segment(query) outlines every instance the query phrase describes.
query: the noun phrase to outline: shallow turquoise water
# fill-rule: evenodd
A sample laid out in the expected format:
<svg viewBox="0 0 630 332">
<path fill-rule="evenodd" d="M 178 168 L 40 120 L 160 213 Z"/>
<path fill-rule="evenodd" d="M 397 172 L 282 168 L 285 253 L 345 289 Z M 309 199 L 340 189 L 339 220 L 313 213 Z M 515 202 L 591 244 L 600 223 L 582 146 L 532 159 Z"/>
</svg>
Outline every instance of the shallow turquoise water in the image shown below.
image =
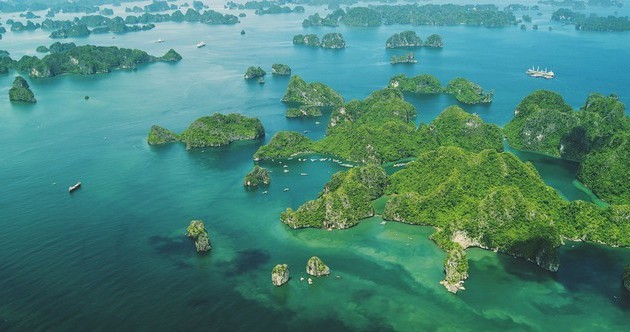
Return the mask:
<svg viewBox="0 0 630 332">
<path fill-rule="evenodd" d="M 420 63 L 414 66 L 391 66 L 388 61 L 394 52 L 383 49 L 385 38 L 408 27 L 308 29 L 321 35 L 334 30 L 342 32 L 349 48 L 337 51 L 292 47 L 292 35 L 305 32 L 300 25 L 304 15 L 248 16 L 243 23 L 235 26 L 163 23 L 151 31 L 118 36 L 100 35 L 74 42 L 141 48 L 157 56 L 174 47 L 185 59 L 176 64 L 151 64 L 134 71 L 122 71 L 90 77 L 67 76 L 44 80 L 28 80 L 39 102 L 35 105 L 10 104 L 6 95 L 15 73 L 0 77 L 0 329 L 30 330 L 195 329 L 319 329 L 323 328 L 387 330 L 446 329 L 509 330 L 620 330 L 630 325 L 630 299 L 621 291 L 619 279 L 623 265 L 630 262 L 630 251 L 588 244 L 568 244 L 561 249 L 561 269 L 554 275 L 521 260 L 481 250 L 469 250 L 471 268 L 465 291 L 454 297 L 440 286 L 444 254 L 427 238 L 432 229 L 370 219 L 347 231 L 291 230 L 279 223 L 279 212 L 315 197 L 330 175 L 344 168 L 330 162 L 288 161 L 290 173 L 283 173 L 283 163 L 267 163 L 274 179 L 267 195 L 242 190 L 241 179 L 252 166 L 251 156 L 264 141 L 235 144 L 224 148 L 187 151 L 180 145 L 151 148 L 144 141 L 152 123 L 181 132 L 195 118 L 217 112 L 238 112 L 261 119 L 267 131 L 266 141 L 279 130 L 309 131 L 314 139 L 324 135 L 326 119 L 287 120 L 280 100 L 289 79 L 269 76 L 264 86 L 241 79 L 246 67 L 257 64 L 269 70 L 272 63 L 287 63 L 307 81 L 322 81 L 342 93 L 346 99 L 361 98 L 386 85 L 391 75 L 432 73 L 444 82 L 461 75 L 495 91 L 495 101 L 489 106 L 462 107 L 500 125 L 507 124 L 518 101 L 537 88 L 558 90 L 572 106 L 579 107 L 590 92 L 617 93 L 622 101 L 630 102 L 630 78 L 623 69 L 629 66 L 628 34 L 580 34 L 565 26 L 551 31 L 521 31 L 517 28 L 418 27 L 419 34 L 441 33 L 447 45 L 442 51 L 419 50 Z M 545 180 L 569 199 L 590 199 L 572 184 L 576 168 L 571 163 L 520 152 L 519 156 L 534 163 Z M 51 43 L 44 32 L 6 34 L 0 45 L 15 57 L 34 53 L 35 46 Z M 183 233 L 192 218 L 205 219 L 214 251 L 200 258 Z M 408 98 L 419 110 L 419 123 L 429 121 L 455 100 L 445 96 Z M 332 277 L 316 279 L 312 287 L 300 281 L 307 258 L 318 254 L 333 270 Z M 269 280 L 271 268 L 278 263 L 289 263 L 293 278 L 284 288 L 274 288 Z M 559 74 L 557 80 L 533 80 L 522 73 L 530 65 L 548 66 Z M 84 188 L 69 196 L 66 188 L 80 179 Z M 200 50 L 193 46 L 202 39 L 209 45 Z M 160 37 L 167 41 L 162 44 L 151 43 Z"/>
</svg>

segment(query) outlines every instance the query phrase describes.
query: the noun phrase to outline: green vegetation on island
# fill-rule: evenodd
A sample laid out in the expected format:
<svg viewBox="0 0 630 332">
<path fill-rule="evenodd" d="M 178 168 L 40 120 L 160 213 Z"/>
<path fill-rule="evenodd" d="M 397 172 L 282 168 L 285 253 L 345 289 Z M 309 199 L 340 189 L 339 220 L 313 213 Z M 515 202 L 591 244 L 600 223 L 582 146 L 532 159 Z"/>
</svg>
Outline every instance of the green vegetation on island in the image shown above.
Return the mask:
<svg viewBox="0 0 630 332">
<path fill-rule="evenodd" d="M 591 94 L 578 112 L 574 111 L 567 105 L 559 94 L 544 90 L 538 90 L 523 99 L 514 112 L 514 118 L 505 126 L 504 131 L 510 145 L 519 149 L 539 152 L 574 160 L 581 162 L 578 178 L 600 198 L 612 204 L 630 204 L 630 188 L 625 184 L 630 176 L 630 117 L 626 115 L 624 106 L 615 95 L 607 96 L 595 93 Z"/>
<path fill-rule="evenodd" d="M 262 77 L 266 75 L 266 72 L 260 67 L 249 66 L 244 76 L 245 79 L 250 79 Z"/>
<path fill-rule="evenodd" d="M 487 148 L 502 151 L 503 146 L 501 129 L 497 125 L 485 124 L 478 116 L 469 114 L 456 106 L 449 107 L 429 125 L 423 124 L 416 128 L 412 121 L 418 115 L 413 105 L 405 102 L 402 93 L 395 89 L 384 89 L 374 92 L 364 100 L 354 100 L 334 109 L 330 117 L 326 135 L 322 140 L 314 142 L 299 133 L 281 132 L 275 135 L 268 144 L 260 148 L 253 157 L 257 160 L 284 158 L 306 153 L 320 153 L 339 157 L 349 161 L 371 164 L 379 164 L 416 156 L 420 153 L 437 148 L 441 145 L 453 145 L 477 152 Z"/>
<path fill-rule="evenodd" d="M 287 264 L 277 264 L 272 270 L 272 284 L 275 286 L 281 286 L 287 282 L 289 282 L 288 281 L 290 277 L 290 272 Z"/>
<path fill-rule="evenodd" d="M 442 5 L 432 5 L 407 4 L 403 5 L 375 5 L 368 7 L 355 7 L 344 10 L 338 9 L 324 17 L 316 13 L 304 20 L 302 24 L 304 27 L 317 26 L 329 26 L 334 27 L 342 23 L 348 26 L 369 26 L 392 25 L 396 24 L 417 26 L 426 25 L 449 26 L 460 25 L 494 27 L 503 27 L 517 24 L 517 20 L 512 12 L 500 9 L 495 5 L 481 5 L 477 4 L 463 5 L 446 4 Z"/>
<path fill-rule="evenodd" d="M 49 52 L 49 48 L 45 46 L 41 45 L 43 46 L 39 46 L 36 48 L 36 52 L 41 53 L 47 53 Z"/>
<path fill-rule="evenodd" d="M 141 50 L 120 48 L 113 46 L 108 47 L 91 45 L 77 46 L 73 43 L 64 44 L 60 43 L 54 43 L 49 48 L 50 53 L 42 58 L 25 55 L 18 61 L 2 59 L 2 63 L 6 64 L 9 68 L 28 73 L 30 77 L 39 78 L 47 78 L 65 74 L 72 74 L 89 75 L 109 72 L 115 69 L 135 69 L 138 65 L 155 62 L 178 62 L 182 57 L 175 51 L 171 49 L 162 57 L 152 56 Z"/>
<path fill-rule="evenodd" d="M 275 134 L 267 145 L 261 146 L 254 155 L 253 157 L 255 161 L 262 160 L 280 158 L 288 158 L 298 154 L 313 152 L 313 142 L 302 134 L 295 132 L 282 131 Z"/>
<path fill-rule="evenodd" d="M 574 25 L 576 30 L 587 31 L 626 31 L 630 30 L 630 20 L 628 17 L 606 16 L 599 16 L 595 14 L 586 15 L 582 13 L 576 12 L 566 8 L 562 8 L 553 12 L 552 16 L 552 20 L 566 24 L 570 24 Z"/>
<path fill-rule="evenodd" d="M 322 37 L 321 42 L 321 48 L 336 49 L 341 49 L 346 47 L 345 41 L 341 33 L 327 33 Z"/>
<path fill-rule="evenodd" d="M 16 102 L 37 103 L 33 93 L 30 88 L 26 80 L 20 76 L 15 77 L 15 78 L 11 88 L 9 90 L 9 100 L 12 102 Z"/>
<path fill-rule="evenodd" d="M 298 45 L 303 45 L 315 47 L 320 47 L 321 43 L 318 36 L 315 34 L 305 34 L 307 35 L 298 34 L 293 37 L 293 44 Z"/>
<path fill-rule="evenodd" d="M 272 67 L 272 75 L 291 75 L 291 69 L 288 65 L 284 64 L 273 64 Z"/>
<path fill-rule="evenodd" d="M 168 143 L 173 142 L 177 142 L 179 139 L 179 135 L 169 130 L 159 126 L 153 125 L 150 130 L 147 141 L 149 145 L 159 145 Z"/>
<path fill-rule="evenodd" d="M 321 113 L 320 107 L 314 106 L 304 106 L 306 107 L 294 108 L 288 108 L 285 115 L 287 118 L 310 117 L 315 117 L 322 116 L 322 111 Z"/>
<path fill-rule="evenodd" d="M 400 33 L 396 33 L 388 38 L 386 42 L 386 48 L 401 48 L 420 47 L 424 44 L 415 31 L 404 31 Z"/>
<path fill-rule="evenodd" d="M 270 184 L 271 180 L 268 170 L 262 167 L 255 165 L 253 170 L 246 175 L 243 182 L 245 187 L 252 188 L 256 188 L 260 186 L 266 186 Z"/>
<path fill-rule="evenodd" d="M 306 267 L 306 273 L 310 275 L 318 277 L 321 276 L 329 275 L 330 273 L 330 269 L 319 257 L 315 256 L 312 256 L 308 261 Z"/>
<path fill-rule="evenodd" d="M 393 77 L 390 80 L 389 87 L 397 89 L 403 92 L 411 93 L 426 94 L 439 94 L 443 92 L 443 90 L 440 81 L 434 76 L 428 74 L 424 74 L 418 75 L 414 77 L 407 77 L 403 74 L 400 74 Z"/>
<path fill-rule="evenodd" d="M 459 102 L 467 104 L 492 103 L 493 91 L 487 92 L 479 85 L 468 80 L 464 78 L 455 78 L 448 83 L 444 90 L 445 93 L 452 94 Z"/>
<path fill-rule="evenodd" d="M 427 38 L 424 44 L 425 47 L 439 48 L 443 48 L 444 44 L 441 36 L 437 34 L 432 34 L 427 37 Z"/>
<path fill-rule="evenodd" d="M 192 220 L 187 228 L 187 232 L 186 236 L 190 238 L 194 241 L 196 249 L 198 253 L 204 253 L 210 250 L 211 248 L 209 241 L 209 237 L 204 224 L 203 220 Z"/>
<path fill-rule="evenodd" d="M 300 34 L 293 37 L 293 44 L 298 45 L 303 45 L 315 47 L 319 47 L 331 49 L 338 49 L 345 48 L 345 41 L 340 33 L 327 33 L 322 37 L 321 42 L 317 35 L 313 34 L 308 34 L 304 35 Z"/>
<path fill-rule="evenodd" d="M 392 56 L 390 63 L 393 64 L 400 64 L 402 63 L 411 64 L 419 62 L 417 61 L 413 52 L 412 52 L 407 53 L 407 54 L 399 56 Z"/>
<path fill-rule="evenodd" d="M 185 131 L 178 135 L 158 126 L 152 126 L 148 139 L 149 144 L 160 144 L 177 141 L 182 142 L 186 144 L 186 149 L 206 147 L 213 147 L 227 145 L 235 141 L 244 140 L 252 140 L 260 138 L 264 136 L 264 129 L 259 119 L 255 118 L 249 118 L 239 114 L 229 114 L 225 115 L 216 113 L 211 116 L 202 117 L 194 121 Z"/>
<path fill-rule="evenodd" d="M 337 106 L 343 104 L 343 97 L 331 88 L 319 82 L 306 83 L 300 76 L 296 75 L 291 77 L 286 92 L 280 101 L 287 103 L 294 103 L 306 106 Z"/>
<path fill-rule="evenodd" d="M 378 166 L 367 166 L 354 168 L 346 172 L 341 172 L 334 174 L 317 199 L 305 203 L 295 211 L 290 208 L 281 214 L 282 222 L 293 228 L 302 228 L 306 227 L 343 229 L 351 227 L 357 224 L 359 220 L 373 216 L 374 212 L 371 201 L 381 196 L 387 183 L 387 176 L 384 170 Z"/>
</svg>

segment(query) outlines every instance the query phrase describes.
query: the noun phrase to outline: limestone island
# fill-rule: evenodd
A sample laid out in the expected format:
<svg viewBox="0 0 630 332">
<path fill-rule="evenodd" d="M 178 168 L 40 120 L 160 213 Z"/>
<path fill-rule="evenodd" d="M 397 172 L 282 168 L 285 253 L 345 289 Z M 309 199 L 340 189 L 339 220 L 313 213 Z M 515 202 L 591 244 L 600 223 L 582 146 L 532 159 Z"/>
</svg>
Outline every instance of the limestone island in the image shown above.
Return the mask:
<svg viewBox="0 0 630 332">
<path fill-rule="evenodd" d="M 254 169 L 244 177 L 244 186 L 248 188 L 256 188 L 259 186 L 266 186 L 270 184 L 271 180 L 268 170 L 262 167 L 255 165 Z"/>
<path fill-rule="evenodd" d="M 312 276 L 317 276 L 315 277 L 328 275 L 330 274 L 330 270 L 328 266 L 318 257 L 316 256 L 312 256 L 308 261 L 306 267 L 306 273 Z"/>
<path fill-rule="evenodd" d="M 187 228 L 187 232 L 186 236 L 190 238 L 194 241 L 196 249 L 198 253 L 204 253 L 210 250 L 211 248 L 209 241 L 208 233 L 207 232 L 203 220 L 192 220 Z"/>
<path fill-rule="evenodd" d="M 463 284 L 468 276 L 467 248 L 477 247 L 523 258 L 549 271 L 557 271 L 559 264 L 557 249 L 565 240 L 596 242 L 613 246 L 630 246 L 630 208 L 625 196 L 628 162 L 627 116 L 616 96 L 606 97 L 596 94 L 589 97 L 584 109 L 569 116 L 570 107 L 564 106 L 559 97 L 547 92 L 537 92 L 525 99 L 517 109 L 514 122 L 516 137 L 536 137 L 538 123 L 547 123 L 547 113 L 556 114 L 554 130 L 544 131 L 549 135 L 562 132 L 563 117 L 574 116 L 583 117 L 580 123 L 587 132 L 580 136 L 581 130 L 564 137 L 566 146 L 554 145 L 559 153 L 569 148 L 569 137 L 594 139 L 599 144 L 590 146 L 598 169 L 608 167 L 617 173 L 602 172 L 601 181 L 613 181 L 621 183 L 606 195 L 616 204 L 601 207 L 586 201 L 567 201 L 555 190 L 546 184 L 532 164 L 523 162 L 513 154 L 503 152 L 503 131 L 496 125 L 484 123 L 480 117 L 466 112 L 456 105 L 448 108 L 429 124 L 414 125 L 416 110 L 398 89 L 388 88 L 376 91 L 363 100 L 353 100 L 333 109 L 324 139 L 313 141 L 298 133 L 279 132 L 253 155 L 256 160 L 286 158 L 301 154 L 318 153 L 356 162 L 359 166 L 334 174 L 318 196 L 295 209 L 289 208 L 280 215 L 281 222 L 294 229 L 308 227 L 330 229 L 346 229 L 377 213 L 372 204 L 376 198 L 386 201 L 381 217 L 386 220 L 434 227 L 436 231 L 430 238 L 448 254 L 444 264 L 445 279 L 441 282 L 448 291 L 456 292 L 464 289 Z M 382 163 L 414 158 L 405 168 L 389 175 L 383 170 Z M 546 141 L 546 136 L 535 139 Z"/>
<path fill-rule="evenodd" d="M 320 82 L 306 83 L 300 76 L 296 75 L 291 77 L 286 92 L 280 101 L 287 103 L 294 103 L 309 106 L 335 106 L 343 104 L 343 97 L 331 88 Z"/>
<path fill-rule="evenodd" d="M 399 64 L 403 63 L 408 64 L 414 64 L 418 62 L 415 57 L 414 52 L 410 52 L 405 55 L 399 56 L 392 56 L 390 63 L 393 64 Z"/>
<path fill-rule="evenodd" d="M 15 77 L 15 78 L 11 88 L 9 90 L 9 100 L 12 102 L 36 103 L 36 98 L 35 100 L 34 94 L 31 90 L 26 80 L 20 76 Z"/>
<path fill-rule="evenodd" d="M 288 65 L 284 64 L 273 64 L 272 67 L 272 75 L 287 75 L 285 76 L 291 75 L 291 69 Z"/>
<path fill-rule="evenodd" d="M 272 270 L 272 284 L 277 287 L 281 286 L 287 282 L 288 282 L 290 276 L 290 272 L 287 264 L 277 264 Z"/>
<path fill-rule="evenodd" d="M 296 45 L 302 45 L 316 47 L 320 47 L 321 43 L 318 36 L 315 34 L 305 34 L 307 35 L 298 34 L 293 37 L 293 44 Z"/>
<path fill-rule="evenodd" d="M 315 106 L 304 106 L 306 107 L 296 108 L 291 108 L 287 109 L 285 116 L 288 118 L 309 117 L 315 117 L 322 116 L 322 113 L 319 107 Z"/>
<path fill-rule="evenodd" d="M 625 107 L 616 95 L 605 96 L 596 92 L 589 95 L 582 107 L 576 111 L 563 100 L 562 96 L 552 91 L 538 90 L 523 99 L 514 112 L 514 118 L 505 126 L 504 130 L 508 143 L 515 148 L 543 153 L 580 162 L 577 178 L 600 198 L 609 203 L 630 205 L 630 187 L 627 182 L 630 177 L 630 117 L 625 112 Z"/>
<path fill-rule="evenodd" d="M 466 104 L 471 104 L 492 103 L 493 91 L 487 92 L 479 85 L 468 80 L 464 78 L 455 78 L 448 83 L 444 91 L 445 93 L 454 95 L 455 98 L 460 102 Z"/>
<path fill-rule="evenodd" d="M 390 79 L 389 86 L 392 88 L 397 89 L 403 92 L 422 94 L 441 94 L 443 91 L 440 81 L 435 76 L 427 74 L 423 74 L 412 77 L 407 77 L 403 74 L 394 76 Z"/>
<path fill-rule="evenodd" d="M 100 73 L 106 73 L 116 69 L 134 69 L 141 64 L 157 62 L 177 62 L 183 58 L 172 49 L 160 57 L 151 56 L 142 50 L 90 45 L 77 46 L 73 43 L 55 43 L 49 47 L 50 54 L 40 59 L 35 56 L 24 55 L 19 61 L 9 60 L 2 60 L 9 68 L 28 73 L 31 78 L 47 78 L 65 74 L 71 74 L 90 75 Z"/>
<path fill-rule="evenodd" d="M 341 49 L 346 47 L 346 44 L 344 39 L 341 33 L 327 33 L 322 37 L 321 44 L 322 49 L 323 48 L 334 49 Z"/>
<path fill-rule="evenodd" d="M 202 117 L 196 120 L 183 132 L 179 135 L 158 126 L 152 126 L 148 138 L 148 144 L 155 145 L 178 141 L 186 144 L 186 149 L 206 147 L 214 147 L 227 145 L 235 141 L 244 140 L 252 140 L 264 137 L 264 129 L 259 119 L 255 118 L 249 118 L 239 114 L 232 113 L 226 115 L 215 113 L 214 115 Z"/>
<path fill-rule="evenodd" d="M 427 37 L 427 38 L 424 44 L 425 47 L 439 48 L 443 48 L 444 44 L 441 36 L 437 34 L 432 34 Z"/>
<path fill-rule="evenodd" d="M 260 67 L 258 67 L 250 66 L 247 70 L 244 76 L 245 79 L 250 79 L 262 77 L 266 75 L 266 72 Z"/>
<path fill-rule="evenodd" d="M 400 33 L 396 33 L 388 38 L 386 42 L 386 48 L 411 48 L 424 46 L 422 41 L 415 31 L 404 31 Z"/>
<path fill-rule="evenodd" d="M 319 47 L 331 49 L 341 49 L 346 47 L 345 41 L 341 33 L 327 33 L 322 37 L 321 42 L 317 35 L 313 34 L 308 34 L 304 35 L 300 34 L 293 37 L 293 45 L 302 45 L 315 47 Z"/>
</svg>

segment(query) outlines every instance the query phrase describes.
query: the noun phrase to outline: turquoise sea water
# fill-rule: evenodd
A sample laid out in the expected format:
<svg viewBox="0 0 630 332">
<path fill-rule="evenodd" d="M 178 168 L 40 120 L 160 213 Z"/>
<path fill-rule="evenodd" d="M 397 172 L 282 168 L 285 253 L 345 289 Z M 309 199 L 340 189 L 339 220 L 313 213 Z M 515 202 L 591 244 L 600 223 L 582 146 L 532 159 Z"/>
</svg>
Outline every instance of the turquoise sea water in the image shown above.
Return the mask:
<svg viewBox="0 0 630 332">
<path fill-rule="evenodd" d="M 151 31 L 121 35 L 98 35 L 73 42 L 139 48 L 157 56 L 174 47 L 185 59 L 176 64 L 151 64 L 138 69 L 88 77 L 66 76 L 43 80 L 28 80 L 39 102 L 34 105 L 10 104 L 6 95 L 15 73 L 0 76 L 0 297 L 0 330 L 289 330 L 344 329 L 391 330 L 623 330 L 630 326 L 630 297 L 621 290 L 620 278 L 623 265 L 630 262 L 630 250 L 570 242 L 560 249 L 561 268 L 550 274 L 523 260 L 478 249 L 469 250 L 470 272 L 465 291 L 453 296 L 440 285 L 444 255 L 428 238 L 433 229 L 370 219 L 347 231 L 291 230 L 279 222 L 279 212 L 315 197 L 331 174 L 345 168 L 329 162 L 291 161 L 264 164 L 273 172 L 269 193 L 243 191 L 242 178 L 252 167 L 253 152 L 279 130 L 310 131 L 308 137 L 322 138 L 327 119 L 286 120 L 280 100 L 289 79 L 269 76 L 264 86 L 241 79 L 248 65 L 259 65 L 269 71 L 272 63 L 286 63 L 305 80 L 325 82 L 348 99 L 361 98 L 382 87 L 396 74 L 432 73 L 444 82 L 461 75 L 495 91 L 495 101 L 489 106 L 461 106 L 500 126 L 508 122 L 518 101 L 537 88 L 559 91 L 571 105 L 579 107 L 590 92 L 617 93 L 622 101 L 630 103 L 629 33 L 577 33 L 569 27 L 554 26 L 554 31 L 520 31 L 517 27 L 500 29 L 457 27 L 417 27 L 418 34 L 441 33 L 447 46 L 442 50 L 418 50 L 420 61 L 416 66 L 391 66 L 388 59 L 397 52 L 383 49 L 387 36 L 410 27 L 302 29 L 303 14 L 248 16 L 236 27 L 164 22 Z M 196 118 L 216 112 L 237 112 L 261 118 L 266 130 L 265 141 L 237 143 L 224 148 L 187 151 L 180 145 L 151 148 L 145 143 L 149 127 L 155 123 L 179 132 Z M 530 153 L 516 152 L 522 159 L 532 161 L 545 180 L 568 199 L 592 199 L 573 184 L 576 164 Z M 320 35 L 330 31 L 342 31 L 349 48 L 338 51 L 293 47 L 292 35 L 311 31 Z M 35 46 L 51 44 L 44 31 L 18 34 L 6 33 L 0 45 L 15 57 L 34 53 Z M 205 220 L 214 250 L 201 258 L 183 234 L 190 219 Z M 445 96 L 408 98 L 419 110 L 418 122 L 428 122 L 455 100 Z M 312 254 L 320 257 L 333 269 L 331 277 L 317 278 L 311 287 L 303 280 L 305 263 Z M 293 279 L 280 289 L 271 286 L 270 269 L 277 263 L 289 263 Z M 522 73 L 532 64 L 553 68 L 559 78 L 549 81 L 531 79 Z M 80 179 L 84 187 L 69 196 L 66 188 Z M 204 49 L 194 47 L 199 40 L 208 43 Z M 154 44 L 159 37 L 167 42 Z"/>
</svg>

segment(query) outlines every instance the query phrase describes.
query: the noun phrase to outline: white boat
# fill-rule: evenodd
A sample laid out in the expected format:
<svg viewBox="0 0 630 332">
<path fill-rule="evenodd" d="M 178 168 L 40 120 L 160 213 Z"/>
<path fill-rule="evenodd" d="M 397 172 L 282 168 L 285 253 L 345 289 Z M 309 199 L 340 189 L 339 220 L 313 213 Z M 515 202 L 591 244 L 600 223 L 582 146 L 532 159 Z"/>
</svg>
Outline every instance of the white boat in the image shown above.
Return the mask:
<svg viewBox="0 0 630 332">
<path fill-rule="evenodd" d="M 532 77 L 538 78 L 539 77 L 547 79 L 552 79 L 555 77 L 555 73 L 553 71 L 549 71 L 545 68 L 544 70 L 540 70 L 540 67 L 536 68 L 536 70 L 533 66 L 525 72 L 528 75 Z"/>
<path fill-rule="evenodd" d="M 301 176 L 306 176 L 309 174 L 305 173 L 300 173 Z"/>
<path fill-rule="evenodd" d="M 202 41 L 201 41 L 195 45 L 197 46 L 195 47 L 200 48 L 206 46 L 206 45 L 207 44 Z"/>
<path fill-rule="evenodd" d="M 68 192 L 70 193 L 76 190 L 81 186 L 81 182 L 78 182 L 74 185 L 69 187 Z"/>
<path fill-rule="evenodd" d="M 154 42 L 157 43 L 161 43 L 165 42 L 165 40 L 161 38 L 159 38 L 159 39 Z"/>
</svg>

